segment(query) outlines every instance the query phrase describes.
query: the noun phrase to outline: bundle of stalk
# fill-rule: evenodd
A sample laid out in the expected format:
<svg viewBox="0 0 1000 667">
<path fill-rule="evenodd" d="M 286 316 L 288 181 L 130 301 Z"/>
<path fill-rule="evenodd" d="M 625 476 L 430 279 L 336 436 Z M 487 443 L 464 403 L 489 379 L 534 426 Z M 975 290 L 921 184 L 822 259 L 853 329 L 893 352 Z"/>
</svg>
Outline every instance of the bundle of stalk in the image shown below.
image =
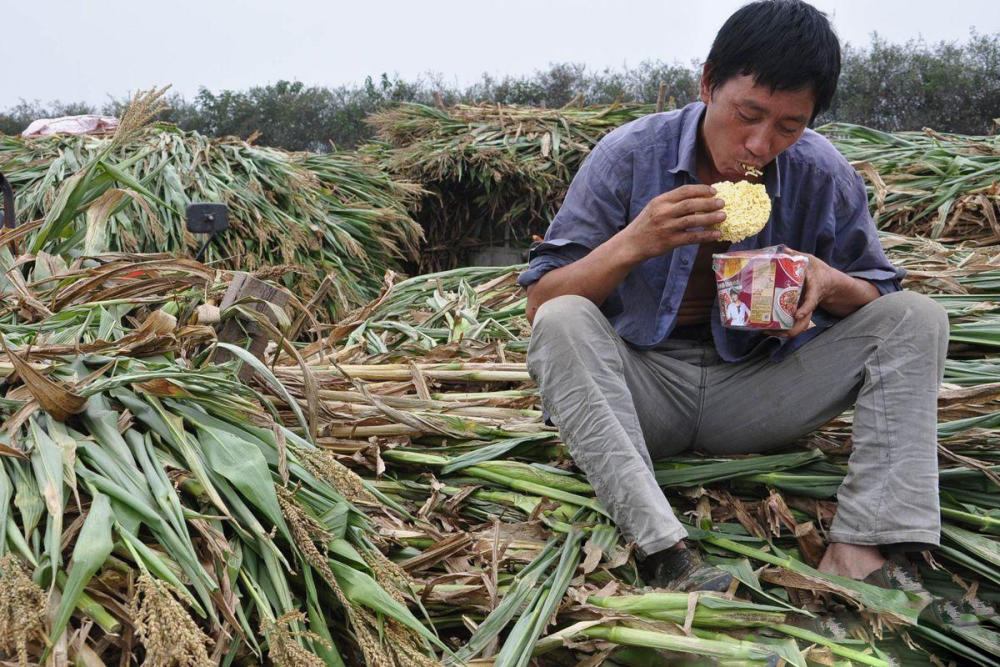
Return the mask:
<svg viewBox="0 0 1000 667">
<path fill-rule="evenodd" d="M 882 234 L 882 243 L 893 263 L 909 271 L 903 286 L 928 294 L 946 309 L 952 322 L 950 353 L 951 358 L 980 358 L 984 349 L 993 350 L 1000 346 L 1000 254 L 997 246 L 985 246 L 973 241 L 956 244 L 944 244 L 933 241 L 889 234 Z"/>
<path fill-rule="evenodd" d="M 300 349 L 316 389 L 320 445 L 418 518 L 404 522 L 371 512 L 371 520 L 394 546 L 389 555 L 421 583 L 420 594 L 434 627 L 468 664 L 519 665 L 536 664 L 673 664 L 685 655 L 696 664 L 835 664 L 983 664 L 995 664 L 1000 655 L 999 619 L 992 605 L 1000 601 L 1000 480 L 995 442 L 1000 433 L 1000 362 L 988 356 L 1000 336 L 1000 322 L 976 341 L 959 343 L 962 354 L 949 360 L 939 410 L 943 546 L 917 565 L 929 592 L 950 601 L 942 620 L 918 615 L 925 600 L 816 571 L 850 453 L 849 414 L 780 454 L 724 459 L 683 456 L 656 462 L 655 476 L 697 545 L 710 561 L 731 571 L 741 584 L 733 596 L 681 596 L 643 590 L 630 553 L 553 427 L 544 424 L 537 392 L 523 363 L 527 326 L 513 268 L 456 270 L 388 284 L 381 297 L 326 331 L 323 339 Z M 910 285 L 942 300 L 957 332 L 997 310 L 995 251 L 886 235 L 884 242 L 894 260 L 912 270 Z M 307 407 L 306 372 L 286 357 L 277 359 L 274 372 L 296 401 L 280 408 L 284 422 L 293 424 L 292 406 Z M 816 632 L 809 615 L 837 612 L 844 629 L 840 636 Z M 972 296 L 980 307 L 961 301 Z"/>
<path fill-rule="evenodd" d="M 42 253 L 14 258 L 7 249 L 11 240 L 36 232 L 40 222 L 0 235 L 0 367 L 3 377 L 0 417 L 0 658 L 6 664 L 104 664 L 199 665 L 222 664 L 333 665 L 427 665 L 446 650 L 412 612 L 418 609 L 407 574 L 381 554 L 383 541 L 359 507 L 368 504 L 407 518 L 404 509 L 315 446 L 309 425 L 316 416 L 293 409 L 295 432 L 276 419 L 273 401 L 237 379 L 234 364 L 250 364 L 275 395 L 288 397 L 265 366 L 238 346 L 219 343 L 204 313 L 226 287 L 229 275 L 189 260 L 166 256 L 114 255 L 68 259 Z M 253 311 L 239 302 L 219 313 L 222 320 Z M 226 348 L 236 360 L 218 366 L 212 361 L 217 348 Z"/>
<path fill-rule="evenodd" d="M 442 109 L 415 104 L 406 104 L 371 115 L 367 120 L 375 129 L 378 142 L 361 149 L 396 177 L 419 183 L 429 192 L 416 216 L 423 228 L 426 240 L 418 265 L 421 272 L 436 271 L 466 264 L 475 252 L 489 246 L 509 245 L 523 250 L 530 244 L 532 235 L 542 235 L 560 205 L 569 183 L 593 145 L 610 130 L 653 111 L 654 105 L 620 105 L 580 108 L 568 107 L 551 110 L 500 105 L 458 106 Z"/>
<path fill-rule="evenodd" d="M 184 214 L 186 205 L 194 201 L 223 202 L 229 207 L 230 228 L 210 242 L 204 260 L 221 268 L 248 270 L 286 263 L 300 268 L 285 281 L 296 290 L 313 290 L 329 275 L 338 298 L 330 302 L 342 312 L 373 297 L 378 292 L 378 277 L 415 257 L 421 231 L 406 210 L 414 207 L 420 188 L 395 180 L 350 153 L 315 154 L 286 152 L 233 138 L 210 138 L 163 124 L 137 129 L 125 136 L 61 136 L 26 140 L 0 135 L 0 168 L 13 185 L 21 220 L 45 219 L 46 223 L 30 241 L 30 249 L 61 253 L 82 245 L 86 252 L 165 252 L 192 257 L 206 239 L 186 232 Z"/>
<path fill-rule="evenodd" d="M 996 136 L 967 136 L 933 131 L 888 133 L 845 123 L 833 123 L 819 128 L 852 163 L 867 181 L 872 214 L 880 228 L 906 234 L 955 239 L 984 239 L 994 243 L 1000 236 L 1000 139 Z"/>
</svg>

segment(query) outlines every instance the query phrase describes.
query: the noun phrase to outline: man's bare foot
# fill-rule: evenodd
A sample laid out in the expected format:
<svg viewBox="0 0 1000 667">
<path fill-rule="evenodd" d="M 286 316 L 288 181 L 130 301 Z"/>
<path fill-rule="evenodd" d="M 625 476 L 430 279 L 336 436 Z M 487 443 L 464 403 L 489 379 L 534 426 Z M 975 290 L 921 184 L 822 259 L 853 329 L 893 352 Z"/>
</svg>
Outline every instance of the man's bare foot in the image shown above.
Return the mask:
<svg viewBox="0 0 1000 667">
<path fill-rule="evenodd" d="M 830 543 L 817 569 L 825 573 L 861 580 L 882 566 L 886 561 L 876 546 L 846 544 L 844 543 Z"/>
</svg>

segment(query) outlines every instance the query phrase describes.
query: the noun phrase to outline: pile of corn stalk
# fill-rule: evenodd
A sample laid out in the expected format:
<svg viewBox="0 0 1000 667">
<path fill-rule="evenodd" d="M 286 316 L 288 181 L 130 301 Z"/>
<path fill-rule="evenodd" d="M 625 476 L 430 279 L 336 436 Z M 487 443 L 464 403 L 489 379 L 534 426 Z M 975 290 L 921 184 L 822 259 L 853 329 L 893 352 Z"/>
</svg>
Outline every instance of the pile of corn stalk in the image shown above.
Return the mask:
<svg viewBox="0 0 1000 667">
<path fill-rule="evenodd" d="M 213 323 L 253 316 L 252 304 L 238 301 L 221 312 L 217 304 L 231 276 L 202 264 L 165 255 L 104 255 L 71 259 L 43 253 L 13 257 L 9 249 L 37 231 L 37 223 L 0 234 L 0 371 L 3 377 L 0 418 L 0 657 L 7 664 L 128 664 L 133 661 L 154 665 L 273 664 L 284 665 L 429 665 L 448 650 L 418 617 L 421 606 L 406 572 L 383 555 L 390 543 L 359 507 L 363 504 L 408 516 L 406 510 L 316 446 L 305 416 L 293 408 L 293 423 L 283 424 L 271 398 L 238 380 L 234 365 L 250 363 L 273 394 L 291 399 L 265 365 L 238 346 L 218 342 Z M 227 349 L 236 361 L 213 363 L 218 351 Z"/>
<path fill-rule="evenodd" d="M 955 240 L 984 239 L 992 244 L 1000 240 L 1000 136 L 971 136 L 943 133 L 928 129 L 918 132 L 889 133 L 845 123 L 832 123 L 819 128 L 867 180 L 872 214 L 880 229 L 907 234 Z"/>
<path fill-rule="evenodd" d="M 7 250 L 38 231 L 27 225 L 0 238 L 4 391 L 0 404 L 0 524 L 5 531 L 0 579 L 0 656 L 24 665 L 53 657 L 95 666 L 130 659 L 159 664 L 477 664 L 481 665 L 690 664 L 995 664 L 1000 655 L 995 604 L 1000 601 L 1000 470 L 996 442 L 1000 424 L 1000 265 L 995 248 L 963 247 L 887 234 L 883 240 L 894 261 L 910 270 L 910 287 L 933 294 L 950 312 L 954 342 L 939 405 L 944 546 L 918 564 L 930 592 L 954 601 L 952 622 L 941 624 L 919 618 L 920 598 L 825 575 L 815 570 L 850 450 L 848 414 L 783 453 L 727 459 L 684 456 L 656 462 L 657 478 L 708 559 L 733 573 L 740 585 L 725 595 L 680 595 L 643 588 L 633 557 L 553 429 L 542 422 L 536 390 L 523 365 L 529 331 L 514 269 L 466 269 L 402 280 L 388 274 L 381 296 L 331 326 L 312 321 L 300 301 L 272 330 L 275 343 L 263 364 L 236 346 L 218 343 L 212 322 L 254 315 L 246 302 L 211 316 L 230 275 L 187 260 L 135 255 L 64 258 L 44 253 L 15 257 Z M 843 634 L 816 634 L 806 621 L 821 612 L 837 612 Z M 238 364 L 250 364 L 256 374 L 248 386 L 235 379 Z M 236 360 L 214 364 L 221 349 Z M 295 343 L 282 336 L 306 329 Z"/>
<path fill-rule="evenodd" d="M 370 518 L 395 545 L 387 554 L 419 582 L 419 593 L 437 632 L 468 664 L 679 664 L 686 657 L 693 664 L 995 664 L 1000 658 L 1000 619 L 993 606 L 1000 601 L 1000 457 L 1000 375 L 1000 262 L 996 247 L 955 246 L 887 234 L 882 239 L 894 262 L 910 270 L 907 287 L 931 294 L 950 314 L 954 340 L 939 403 L 943 546 L 917 564 L 930 592 L 953 601 L 951 623 L 937 624 L 917 615 L 923 603 L 912 596 L 825 575 L 816 570 L 850 452 L 849 413 L 781 454 L 710 460 L 693 454 L 656 462 L 657 479 L 709 560 L 730 570 L 741 584 L 731 595 L 687 596 L 643 589 L 630 553 L 571 460 L 556 430 L 543 424 L 537 392 L 523 365 L 528 329 L 515 269 L 461 269 L 388 284 L 382 297 L 326 331 L 325 337 L 297 350 L 306 367 L 281 354 L 273 370 L 301 411 L 317 410 L 318 444 L 418 518 L 407 522 L 378 508 Z M 810 631 L 807 616 L 835 612 L 844 632 L 837 637 Z M 290 403 L 281 412 L 290 422 Z"/>
<path fill-rule="evenodd" d="M 208 143 L 189 155 L 189 169 L 220 168 L 206 193 L 247 198 L 236 253 L 261 253 L 260 279 L 289 280 L 287 261 L 340 272 L 305 303 L 289 291 L 290 310 L 271 322 L 248 301 L 218 308 L 231 274 L 212 264 L 133 252 L 113 239 L 166 230 L 148 225 L 187 203 L 169 198 L 190 186 L 156 189 L 180 134 L 146 129 L 141 104 L 117 135 L 48 177 L 51 201 L 25 181 L 38 218 L 0 236 L 0 658 L 16 665 L 43 663 L 189 665 L 230 664 L 325 665 L 623 665 L 996 664 L 1000 658 L 1000 355 L 1000 248 L 885 234 L 882 241 L 893 261 L 909 271 L 907 287 L 928 293 L 950 313 L 952 341 L 939 407 L 943 545 L 917 563 L 928 591 L 951 601 L 942 620 L 919 614 L 927 601 L 816 571 L 851 449 L 849 413 L 782 453 L 720 460 L 688 455 L 656 462 L 656 477 L 700 550 L 739 582 L 725 594 L 684 595 L 644 588 L 633 557 L 554 429 L 542 422 L 539 397 L 523 363 L 530 333 L 514 267 L 460 269 L 398 281 L 390 270 L 372 301 L 348 311 L 390 262 L 350 265 L 324 243 L 275 258 L 252 233 L 272 212 L 286 226 L 268 233 L 294 239 L 299 221 L 279 211 L 291 199 L 305 221 L 347 248 L 354 232 L 376 235 L 374 218 L 329 217 L 332 207 L 379 189 L 339 156 L 291 156 L 224 142 Z M 627 120 L 614 107 L 592 113 L 583 135 L 566 119 L 575 111 L 508 113 L 477 126 L 488 182 L 502 185 L 516 162 L 532 162 L 531 177 L 505 194 L 531 192 L 531 181 L 559 188 L 599 134 Z M 233 318 L 269 331 L 272 343 L 263 362 L 215 333 Z M 135 138 L 154 136 L 171 145 L 127 155 Z M 809 622 L 819 614 L 834 614 L 840 629 L 817 633 Z M 449 174 L 447 136 L 427 160 Z M 305 164 L 312 177 L 282 181 L 294 164 Z M 347 312 L 331 325 L 316 316 L 319 303 L 333 312 Z M 483 199 L 483 216 L 508 210 Z M 448 113 L 422 109 L 439 122 L 455 120 Z M 237 380 L 246 365 L 254 372 L 248 385 Z M 469 108 L 466 129 L 485 111 Z M 329 220 L 357 222 L 331 232 Z M 220 146 L 233 160 L 209 157 Z M 185 239 L 175 219 L 172 239 Z M 135 171 L 155 158 L 152 171 Z"/>
<path fill-rule="evenodd" d="M 394 177 L 419 183 L 428 192 L 415 216 L 423 228 L 426 240 L 418 265 L 421 273 L 463 266 L 476 251 L 488 246 L 527 247 L 533 235 L 542 235 L 560 205 L 569 183 L 593 145 L 610 130 L 654 111 L 656 105 L 621 105 L 579 108 L 573 106 L 550 110 L 504 105 L 457 106 L 444 109 L 415 104 L 405 104 L 370 115 L 367 121 L 375 128 L 377 141 L 361 149 Z"/>
<path fill-rule="evenodd" d="M 85 244 L 87 252 L 166 253 L 191 258 L 207 239 L 185 231 L 185 206 L 198 201 L 226 203 L 231 227 L 209 243 L 204 260 L 223 269 L 246 270 L 279 265 L 295 266 L 283 282 L 298 290 L 314 290 L 328 275 L 332 281 L 333 313 L 342 312 L 377 295 L 380 276 L 417 257 L 421 231 L 406 209 L 416 207 L 420 187 L 395 180 L 351 153 L 292 153 L 233 138 L 210 138 L 163 124 L 139 128 L 125 138 L 106 136 L 59 136 L 30 139 L 0 135 L 0 169 L 14 186 L 19 221 L 47 220 L 42 233 L 30 239 L 31 249 L 60 254 Z"/>
</svg>

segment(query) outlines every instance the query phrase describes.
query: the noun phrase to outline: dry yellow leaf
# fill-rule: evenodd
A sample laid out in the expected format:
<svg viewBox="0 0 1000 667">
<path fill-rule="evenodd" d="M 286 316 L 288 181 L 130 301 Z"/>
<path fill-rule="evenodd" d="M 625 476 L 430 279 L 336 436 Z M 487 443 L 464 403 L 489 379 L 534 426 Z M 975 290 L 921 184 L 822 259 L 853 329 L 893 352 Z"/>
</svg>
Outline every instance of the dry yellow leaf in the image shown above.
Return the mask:
<svg viewBox="0 0 1000 667">
<path fill-rule="evenodd" d="M 39 405 L 55 419 L 59 421 L 65 421 L 72 415 L 83 411 L 87 403 L 87 398 L 71 391 L 61 383 L 47 377 L 35 369 L 27 362 L 21 358 L 8 347 L 5 340 L 0 335 L 0 342 L 25 386 Z"/>
</svg>

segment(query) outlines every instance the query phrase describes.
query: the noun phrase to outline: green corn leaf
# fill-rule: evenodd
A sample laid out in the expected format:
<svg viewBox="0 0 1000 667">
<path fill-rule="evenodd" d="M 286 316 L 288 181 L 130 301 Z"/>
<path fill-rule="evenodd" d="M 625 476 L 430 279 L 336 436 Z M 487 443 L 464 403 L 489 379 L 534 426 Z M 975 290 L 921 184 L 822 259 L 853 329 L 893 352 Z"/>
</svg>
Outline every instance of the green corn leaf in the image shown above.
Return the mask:
<svg viewBox="0 0 1000 667">
<path fill-rule="evenodd" d="M 467 660 L 476 656 L 500 634 L 511 620 L 520 613 L 535 589 L 539 580 L 546 576 L 560 554 L 557 548 L 557 542 L 553 540 L 524 568 L 516 575 L 512 584 L 499 604 L 479 625 L 462 648 L 457 652 L 460 659 Z"/>
<path fill-rule="evenodd" d="M 352 603 L 356 603 L 392 618 L 414 631 L 441 649 L 451 654 L 450 649 L 445 645 L 416 618 L 408 609 L 393 598 L 371 577 L 335 560 L 327 560 L 346 596 Z"/>
<path fill-rule="evenodd" d="M 562 548 L 559 562 L 547 581 L 538 591 L 535 602 L 529 608 L 530 612 L 521 615 L 494 661 L 495 667 L 526 667 L 532 656 L 532 648 L 560 604 L 580 560 L 580 550 L 583 532 L 574 526 L 570 531 Z"/>
<path fill-rule="evenodd" d="M 247 350 L 228 343 L 218 342 L 217 346 L 230 352 L 252 368 L 265 379 L 268 383 L 289 406 L 299 421 L 304 433 L 309 434 L 309 425 L 297 402 L 288 392 L 284 386 L 263 363 Z"/>
<path fill-rule="evenodd" d="M 190 435 L 184 430 L 182 420 L 177 416 L 167 413 L 158 399 L 148 394 L 145 400 L 141 400 L 132 392 L 118 390 L 111 393 L 121 402 L 139 419 L 146 423 L 156 434 L 176 448 L 193 474 L 215 506 L 225 514 L 229 514 L 226 505 L 211 482 L 200 452 L 192 443 Z"/>
<path fill-rule="evenodd" d="M 7 473 L 2 459 L 0 461 L 0 558 L 4 555 L 7 549 L 6 540 L 3 536 L 7 533 L 8 521 L 13 525 L 13 520 L 10 516 L 10 505 L 13 494 L 13 486 Z"/>
<path fill-rule="evenodd" d="M 33 534 L 45 510 L 45 504 L 39 491 L 37 482 L 33 474 L 29 473 L 27 466 L 20 462 L 15 461 L 11 463 L 15 471 L 14 478 L 15 492 L 14 505 L 19 511 L 21 516 L 23 536 L 27 541 Z"/>
<path fill-rule="evenodd" d="M 118 167 L 105 160 L 98 161 L 98 168 L 114 180 L 124 185 L 165 208 L 170 209 L 179 216 L 183 214 L 180 210 L 172 207 L 158 197 L 141 183 Z"/>
<path fill-rule="evenodd" d="M 48 511 L 46 551 L 54 569 L 61 567 L 61 548 L 64 502 L 63 491 L 63 457 L 61 448 L 38 425 L 34 419 L 29 419 L 29 425 L 33 446 L 31 460 L 37 482 Z"/>
<path fill-rule="evenodd" d="M 50 643 L 54 644 L 63 633 L 85 587 L 92 577 L 107 559 L 113 549 L 112 528 L 114 517 L 108 497 L 96 492 L 92 498 L 90 509 L 77 537 L 71 564 L 60 602 L 55 612 L 49 638 Z"/>
<path fill-rule="evenodd" d="M 292 541 L 291 535 L 280 509 L 270 471 L 264 458 L 260 451 L 255 445 L 239 439 L 225 430 L 206 427 L 198 427 L 198 439 L 209 465 L 215 472 L 228 480 L 259 510 L 271 521 L 288 540 Z"/>
</svg>

